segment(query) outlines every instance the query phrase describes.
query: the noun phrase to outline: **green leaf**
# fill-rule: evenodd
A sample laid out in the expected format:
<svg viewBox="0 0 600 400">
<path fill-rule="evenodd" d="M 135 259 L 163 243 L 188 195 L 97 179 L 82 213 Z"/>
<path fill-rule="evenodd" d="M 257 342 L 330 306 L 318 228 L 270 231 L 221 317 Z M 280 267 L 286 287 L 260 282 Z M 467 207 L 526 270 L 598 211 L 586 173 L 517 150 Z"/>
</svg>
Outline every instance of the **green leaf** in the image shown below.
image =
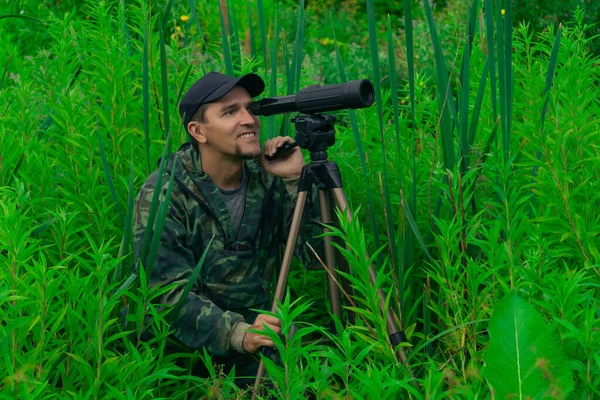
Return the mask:
<svg viewBox="0 0 600 400">
<path fill-rule="evenodd" d="M 214 237 L 214 235 L 208 244 L 205 249 L 192 274 L 184 289 L 180 298 L 178 302 L 174 308 L 170 312 L 176 319 L 180 310 L 184 305 L 188 295 L 196 282 L 209 250 L 211 248 Z"/>
<path fill-rule="evenodd" d="M 2 89 L 4 80 L 7 74 L 9 62 L 10 62 L 11 56 L 8 56 L 6 61 L 2 75 L 0 75 L 0 92 Z"/>
<path fill-rule="evenodd" d="M 46 25 L 48 25 L 48 23 L 47 22 L 40 19 L 24 15 L 19 15 L 11 14 L 9 15 L 2 15 L 0 16 L 0 20 L 10 18 L 17 18 L 24 19 L 32 21 Z"/>
<path fill-rule="evenodd" d="M 115 204 L 115 209 L 119 217 L 120 222 L 124 227 L 125 221 L 121 209 L 115 187 L 105 153 L 99 126 L 98 121 L 96 121 L 96 129 L 99 148 L 100 153 L 102 161 L 103 168 L 107 182 L 113 201 Z"/>
<path fill-rule="evenodd" d="M 143 102 L 144 124 L 145 149 L 146 159 L 146 171 L 149 175 L 152 170 L 150 160 L 150 120 L 149 85 L 149 34 L 150 36 L 149 30 L 148 21 L 144 21 L 143 32 L 143 43 L 142 66 L 142 98 Z"/>
<path fill-rule="evenodd" d="M 226 26 L 225 21 L 224 11 L 221 6 L 222 3 L 219 3 L 219 13 L 221 32 L 222 45 L 223 55 L 225 63 L 227 75 L 233 76 L 234 74 L 233 62 L 231 54 L 231 50 Z"/>
<path fill-rule="evenodd" d="M 552 395 L 553 398 L 565 398 L 573 387 L 573 380 L 568 361 L 561 351 L 561 346 L 543 318 L 532 306 L 523 300 L 514 291 L 496 306 L 489 325 L 490 341 L 484 357 L 485 366 L 482 373 L 494 391 L 497 399 L 542 399 Z"/>
</svg>

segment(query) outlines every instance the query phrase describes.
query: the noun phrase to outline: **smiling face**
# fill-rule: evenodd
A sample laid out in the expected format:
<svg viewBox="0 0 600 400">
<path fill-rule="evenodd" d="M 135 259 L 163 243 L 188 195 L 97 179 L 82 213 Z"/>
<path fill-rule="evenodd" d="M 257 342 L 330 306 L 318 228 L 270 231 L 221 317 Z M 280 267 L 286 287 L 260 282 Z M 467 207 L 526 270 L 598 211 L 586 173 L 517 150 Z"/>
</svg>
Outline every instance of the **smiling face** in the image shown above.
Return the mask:
<svg viewBox="0 0 600 400">
<path fill-rule="evenodd" d="M 203 155 L 208 152 L 215 158 L 226 158 L 249 159 L 258 157 L 262 152 L 259 139 L 260 125 L 260 120 L 249 111 L 252 100 L 245 88 L 236 85 L 228 94 L 213 102 L 206 105 L 203 121 L 191 121 L 188 125 L 188 131 L 198 142 Z"/>
</svg>

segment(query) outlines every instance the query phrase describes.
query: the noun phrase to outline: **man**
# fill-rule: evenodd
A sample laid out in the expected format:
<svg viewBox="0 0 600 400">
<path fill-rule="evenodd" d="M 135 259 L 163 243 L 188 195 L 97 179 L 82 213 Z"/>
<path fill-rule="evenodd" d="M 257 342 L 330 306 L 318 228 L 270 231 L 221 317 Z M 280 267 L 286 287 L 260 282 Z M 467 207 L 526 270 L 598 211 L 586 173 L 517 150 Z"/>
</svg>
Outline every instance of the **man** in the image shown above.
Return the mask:
<svg viewBox="0 0 600 400">
<path fill-rule="evenodd" d="M 142 255 L 142 243 L 154 190 L 160 190 L 160 200 L 164 202 L 171 173 L 174 179 L 167 215 L 151 277 L 151 284 L 163 286 L 176 283 L 176 287 L 160 297 L 161 304 L 177 304 L 188 281 L 207 246 L 212 242 L 198 278 L 172 325 L 175 340 L 189 349 L 207 349 L 215 363 L 224 365 L 226 373 L 235 365 L 237 376 L 254 376 L 258 365 L 256 353 L 262 346 L 275 347 L 267 336 L 247 331 L 269 329 L 281 333 L 281 320 L 249 309 L 269 309 L 271 302 L 268 292 L 274 269 L 280 265 L 280 244 L 284 243 L 295 203 L 298 183 L 304 160 L 299 147 L 283 158 L 268 162 L 264 155 L 273 155 L 284 143 L 293 141 L 290 137 L 279 137 L 266 141 L 262 150 L 259 138 L 260 120 L 249 111 L 252 98 L 262 93 L 265 85 L 259 76 L 252 73 L 237 79 L 212 71 L 194 83 L 182 98 L 179 109 L 191 142 L 183 145 L 171 158 L 160 188 L 156 188 L 157 171 L 151 174 L 142 187 L 136 200 L 134 229 L 136 264 L 144 263 L 147 255 Z M 299 239 L 295 254 L 303 260 L 311 259 L 303 241 L 304 232 Z M 238 385 L 251 384 L 253 379 L 236 379 Z"/>
</svg>

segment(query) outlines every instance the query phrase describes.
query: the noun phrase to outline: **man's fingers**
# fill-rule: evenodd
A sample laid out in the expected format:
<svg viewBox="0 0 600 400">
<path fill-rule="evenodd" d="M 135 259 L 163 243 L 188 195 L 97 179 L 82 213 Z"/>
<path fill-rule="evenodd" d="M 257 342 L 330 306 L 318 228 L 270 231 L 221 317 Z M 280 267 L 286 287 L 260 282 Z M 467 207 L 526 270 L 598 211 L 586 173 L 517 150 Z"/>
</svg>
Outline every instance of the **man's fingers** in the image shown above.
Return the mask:
<svg viewBox="0 0 600 400">
<path fill-rule="evenodd" d="M 277 146 L 278 136 L 274 138 L 266 141 L 264 145 L 264 153 L 267 155 L 272 156 L 273 154 L 276 150 Z"/>
<path fill-rule="evenodd" d="M 262 321 L 276 326 L 281 326 L 281 320 L 278 318 L 271 316 L 272 315 L 261 314 L 262 318 L 261 319 Z"/>
<path fill-rule="evenodd" d="M 282 334 L 281 333 L 281 328 L 278 326 L 276 326 L 271 324 L 267 326 L 272 330 L 278 335 Z"/>
<path fill-rule="evenodd" d="M 291 143 L 294 140 L 290 137 L 288 136 L 284 137 L 282 136 L 278 136 L 265 142 L 264 147 L 264 153 L 270 156 L 272 156 L 277 150 L 277 149 L 281 147 L 287 142 Z"/>
<path fill-rule="evenodd" d="M 262 327 L 263 330 L 266 330 L 267 328 L 273 331 L 277 334 L 281 334 L 281 328 L 278 326 L 265 322 L 263 322 Z"/>
<path fill-rule="evenodd" d="M 260 341 L 261 346 L 274 348 L 275 346 L 275 345 L 273 341 L 269 339 L 265 339 Z"/>
</svg>

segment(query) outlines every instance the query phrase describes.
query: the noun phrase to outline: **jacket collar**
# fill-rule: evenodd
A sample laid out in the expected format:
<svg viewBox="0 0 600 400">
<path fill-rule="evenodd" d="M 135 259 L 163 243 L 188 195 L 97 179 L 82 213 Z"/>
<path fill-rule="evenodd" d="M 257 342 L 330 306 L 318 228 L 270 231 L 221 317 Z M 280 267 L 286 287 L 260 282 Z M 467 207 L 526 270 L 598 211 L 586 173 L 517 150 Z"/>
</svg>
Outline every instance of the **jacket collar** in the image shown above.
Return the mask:
<svg viewBox="0 0 600 400">
<path fill-rule="evenodd" d="M 214 215 L 222 225 L 225 235 L 230 237 L 231 231 L 231 223 L 227 207 L 219 191 L 219 189 L 213 182 L 209 175 L 203 171 L 200 154 L 189 142 L 183 144 L 175 153 L 170 156 L 168 167 L 169 174 L 174 173 L 174 180 L 183 188 L 181 189 L 190 194 Z M 248 178 L 249 192 L 256 196 L 263 197 L 266 190 L 270 185 L 272 178 L 262 167 L 257 160 L 245 160 L 245 167 Z"/>
</svg>

